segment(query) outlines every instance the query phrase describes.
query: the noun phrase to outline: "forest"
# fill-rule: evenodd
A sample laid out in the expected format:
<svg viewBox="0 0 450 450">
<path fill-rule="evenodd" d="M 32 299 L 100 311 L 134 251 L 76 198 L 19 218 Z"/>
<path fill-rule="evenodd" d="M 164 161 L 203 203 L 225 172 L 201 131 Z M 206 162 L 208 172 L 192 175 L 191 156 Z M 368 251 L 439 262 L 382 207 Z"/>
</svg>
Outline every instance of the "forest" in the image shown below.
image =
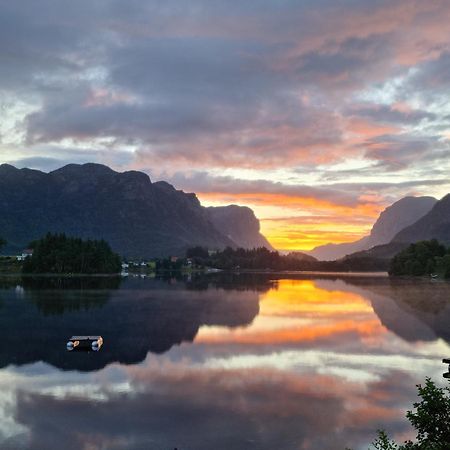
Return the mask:
<svg viewBox="0 0 450 450">
<path fill-rule="evenodd" d="M 432 275 L 441 276 L 445 278 L 450 278 L 450 249 L 439 243 L 435 238 L 429 241 L 422 241 L 414 243 L 396 255 L 391 261 L 389 271 L 389 275 L 400 276 L 421 276 Z"/>
<path fill-rule="evenodd" d="M 103 240 L 83 240 L 80 238 L 69 237 L 64 234 L 54 234 L 48 233 L 44 238 L 31 242 L 29 247 L 33 249 L 33 254 L 25 259 L 22 272 L 26 274 L 35 273 L 80 274 L 104 274 L 119 273 L 121 269 L 121 260 L 120 256 L 112 251 L 108 243 Z"/>
</svg>

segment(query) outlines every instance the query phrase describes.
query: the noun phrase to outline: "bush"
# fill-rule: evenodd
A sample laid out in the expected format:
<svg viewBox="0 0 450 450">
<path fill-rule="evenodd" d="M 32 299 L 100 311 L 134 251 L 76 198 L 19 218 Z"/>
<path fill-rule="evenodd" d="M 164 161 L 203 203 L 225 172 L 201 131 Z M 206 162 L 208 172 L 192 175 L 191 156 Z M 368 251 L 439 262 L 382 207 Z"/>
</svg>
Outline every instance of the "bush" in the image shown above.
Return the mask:
<svg viewBox="0 0 450 450">
<path fill-rule="evenodd" d="M 378 437 L 372 445 L 375 450 L 450 450 L 450 387 L 443 388 L 437 387 L 431 379 L 427 378 L 424 386 L 418 385 L 418 393 L 421 400 L 413 405 L 415 410 L 407 412 L 406 416 L 412 425 L 417 431 L 416 442 L 408 441 L 400 445 L 391 440 L 384 431 L 378 431 Z"/>
</svg>

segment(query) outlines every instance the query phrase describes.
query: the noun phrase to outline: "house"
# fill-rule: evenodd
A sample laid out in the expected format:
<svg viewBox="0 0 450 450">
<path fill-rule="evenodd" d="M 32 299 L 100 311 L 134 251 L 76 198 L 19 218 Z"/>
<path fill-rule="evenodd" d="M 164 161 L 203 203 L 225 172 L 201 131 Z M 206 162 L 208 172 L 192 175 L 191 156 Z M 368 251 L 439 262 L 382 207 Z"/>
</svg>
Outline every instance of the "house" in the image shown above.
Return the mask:
<svg viewBox="0 0 450 450">
<path fill-rule="evenodd" d="M 176 263 L 178 261 L 178 257 L 176 256 L 172 256 L 171 255 L 170 260 L 172 263 Z"/>
<path fill-rule="evenodd" d="M 21 255 L 17 255 L 17 260 L 20 261 L 24 261 L 27 257 L 32 256 L 33 252 L 33 250 L 31 249 L 27 249 L 23 250 Z"/>
</svg>

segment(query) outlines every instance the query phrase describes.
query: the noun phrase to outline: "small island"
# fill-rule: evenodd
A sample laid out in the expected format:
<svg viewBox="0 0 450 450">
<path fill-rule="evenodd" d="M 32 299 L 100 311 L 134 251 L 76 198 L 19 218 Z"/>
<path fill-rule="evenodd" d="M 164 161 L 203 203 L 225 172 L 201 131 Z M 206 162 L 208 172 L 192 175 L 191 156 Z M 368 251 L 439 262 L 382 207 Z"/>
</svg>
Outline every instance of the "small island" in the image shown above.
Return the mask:
<svg viewBox="0 0 450 450">
<path fill-rule="evenodd" d="M 103 240 L 83 240 L 80 238 L 69 237 L 64 234 L 54 234 L 48 233 L 46 236 L 31 243 L 29 247 L 33 249 L 32 255 L 26 258 L 23 264 L 22 273 L 27 274 L 49 273 L 56 274 L 112 274 L 119 273 L 121 269 L 121 259 L 119 255 L 113 252 L 111 248 L 107 242 Z"/>
</svg>

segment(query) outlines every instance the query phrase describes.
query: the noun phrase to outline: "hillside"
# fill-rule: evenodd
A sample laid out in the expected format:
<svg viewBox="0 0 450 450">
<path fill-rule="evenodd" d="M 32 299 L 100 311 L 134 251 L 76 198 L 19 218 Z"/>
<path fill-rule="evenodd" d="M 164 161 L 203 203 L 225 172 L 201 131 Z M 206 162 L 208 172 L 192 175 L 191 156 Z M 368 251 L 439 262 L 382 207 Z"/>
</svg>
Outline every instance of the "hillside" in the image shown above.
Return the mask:
<svg viewBox="0 0 450 450">
<path fill-rule="evenodd" d="M 3 163 L 0 167 L 0 235 L 9 242 L 5 252 L 14 252 L 22 249 L 31 241 L 39 238 L 48 232 L 64 232 L 68 235 L 84 238 L 105 239 L 117 253 L 129 257 L 143 257 L 177 255 L 183 254 L 186 248 L 196 245 L 212 248 L 237 247 L 237 243 L 228 237 L 213 224 L 210 210 L 202 207 L 195 194 L 185 193 L 162 181 L 153 183 L 145 173 L 134 171 L 119 173 L 105 166 L 97 164 L 71 164 L 49 173 L 26 169 L 19 169 Z M 235 220 L 238 231 L 232 234 L 240 241 L 243 234 L 249 242 L 256 225 L 258 229 L 254 240 L 262 239 L 259 233 L 259 223 L 256 218 L 249 231 Z"/>
<path fill-rule="evenodd" d="M 211 221 L 218 230 L 234 242 L 240 247 L 247 248 L 252 248 L 265 247 L 270 250 L 274 250 L 272 246 L 260 232 L 260 224 L 254 213 L 250 208 L 232 205 L 221 207 L 210 207 L 206 208 Z"/>
<path fill-rule="evenodd" d="M 317 247 L 308 253 L 320 260 L 332 260 L 339 259 L 345 256 L 353 253 L 367 250 L 373 247 L 389 243 L 395 235 L 406 227 L 414 223 L 430 211 L 437 202 L 436 198 L 424 196 L 425 197 L 406 197 L 394 203 L 383 211 L 373 226 L 369 235 L 355 242 L 339 244 L 329 244 Z"/>
<path fill-rule="evenodd" d="M 393 242 L 407 242 L 409 243 L 424 240 L 436 239 L 442 243 L 449 245 L 450 243 L 450 194 L 448 194 L 437 202 L 429 212 L 416 222 L 397 233 L 393 238 Z"/>
</svg>

